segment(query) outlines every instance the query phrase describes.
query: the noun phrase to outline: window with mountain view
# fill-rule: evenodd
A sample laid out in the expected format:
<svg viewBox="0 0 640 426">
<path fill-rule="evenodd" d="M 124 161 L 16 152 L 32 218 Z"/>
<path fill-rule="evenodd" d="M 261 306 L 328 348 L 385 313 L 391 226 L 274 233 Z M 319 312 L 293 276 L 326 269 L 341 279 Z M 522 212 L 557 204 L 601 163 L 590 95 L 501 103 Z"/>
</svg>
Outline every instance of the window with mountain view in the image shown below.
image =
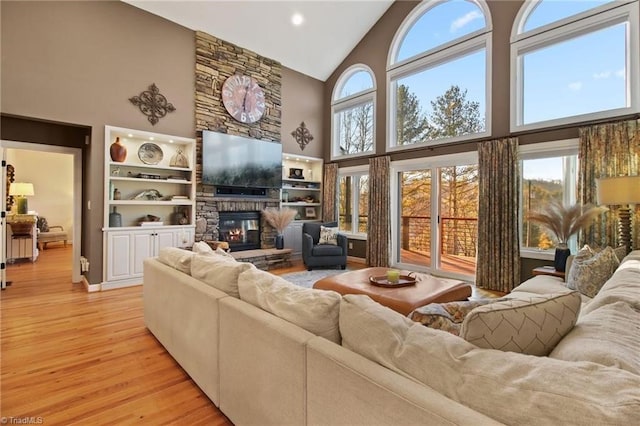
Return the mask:
<svg viewBox="0 0 640 426">
<path fill-rule="evenodd" d="M 368 225 L 369 180 L 368 172 L 364 171 L 355 171 L 351 172 L 340 172 L 338 182 L 338 204 L 339 226 L 340 230 L 350 234 L 366 234 Z"/>
<path fill-rule="evenodd" d="M 512 39 L 512 104 L 511 129 L 515 131 L 572 123 L 623 115 L 640 111 L 640 89 L 637 77 L 639 70 L 639 0 L 607 1 L 603 0 L 583 1 L 561 1 L 541 0 L 525 3 L 519 17 L 514 23 L 514 35 Z"/>
<path fill-rule="evenodd" d="M 554 143 L 546 144 L 550 150 L 545 152 L 540 150 L 536 152 L 527 152 L 527 147 L 521 148 L 522 215 L 521 228 L 521 242 L 522 248 L 531 252 L 538 252 L 552 249 L 556 247 L 557 242 L 550 233 L 536 223 L 527 219 L 530 212 L 540 211 L 553 200 L 568 205 L 576 203 L 577 182 L 577 146 L 572 148 L 571 142 L 559 142 L 560 148 L 554 153 L 553 147 Z M 575 242 L 569 242 L 575 249 Z"/>
<path fill-rule="evenodd" d="M 439 144 L 481 136 L 489 134 L 488 106 L 489 102 L 488 86 L 490 57 L 488 48 L 491 38 L 491 28 L 488 18 L 489 14 L 486 4 L 481 1 L 434 1 L 425 2 L 416 8 L 399 28 L 392 43 L 387 72 L 389 80 L 389 112 L 388 140 L 390 149 L 400 149 L 417 145 Z"/>
<path fill-rule="evenodd" d="M 351 156 L 365 155 L 373 152 L 375 133 L 374 119 L 375 113 L 375 86 L 372 71 L 364 65 L 360 64 L 347 69 L 339 79 L 334 89 L 332 104 L 332 158 Z"/>
</svg>

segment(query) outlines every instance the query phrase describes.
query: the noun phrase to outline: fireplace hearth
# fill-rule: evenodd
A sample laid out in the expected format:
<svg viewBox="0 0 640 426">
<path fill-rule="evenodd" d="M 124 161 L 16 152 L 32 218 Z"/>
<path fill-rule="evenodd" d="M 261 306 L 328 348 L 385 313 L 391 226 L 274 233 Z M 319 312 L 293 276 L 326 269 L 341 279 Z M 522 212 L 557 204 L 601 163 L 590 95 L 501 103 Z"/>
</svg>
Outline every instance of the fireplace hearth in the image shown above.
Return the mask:
<svg viewBox="0 0 640 426">
<path fill-rule="evenodd" d="M 260 211 L 229 211 L 227 212 L 219 212 L 219 240 L 228 242 L 231 251 L 239 251 L 257 249 L 261 249 L 260 238 L 261 233 L 260 218 Z"/>
</svg>

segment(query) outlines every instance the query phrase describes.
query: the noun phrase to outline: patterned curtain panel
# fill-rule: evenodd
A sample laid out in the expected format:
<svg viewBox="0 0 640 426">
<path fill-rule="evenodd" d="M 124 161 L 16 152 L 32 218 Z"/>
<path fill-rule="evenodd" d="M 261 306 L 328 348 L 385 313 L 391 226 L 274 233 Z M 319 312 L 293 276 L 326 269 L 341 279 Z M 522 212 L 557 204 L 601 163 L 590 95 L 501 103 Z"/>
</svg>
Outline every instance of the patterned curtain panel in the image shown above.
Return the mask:
<svg viewBox="0 0 640 426">
<path fill-rule="evenodd" d="M 602 124 L 580 128 L 578 199 L 583 204 L 597 204 L 596 179 L 603 177 L 631 176 L 640 174 L 640 119 L 621 122 Z M 579 238 L 579 245 L 591 244 L 603 247 L 608 245 L 614 247 L 618 245 L 617 239 L 618 233 L 617 226 L 618 222 L 617 211 L 618 206 L 608 206 L 610 209 L 598 223 L 580 233 Z M 632 221 L 635 225 L 633 229 L 632 243 L 634 248 L 640 248 L 640 206 L 636 206 Z"/>
<path fill-rule="evenodd" d="M 520 281 L 519 229 L 518 225 L 519 211 L 519 175 L 518 142 L 517 138 L 508 138 L 478 144 L 479 166 L 479 190 L 478 241 L 476 283 L 477 287 L 509 293 Z"/>
<path fill-rule="evenodd" d="M 366 251 L 367 265 L 373 267 L 385 267 L 389 266 L 390 224 L 390 156 L 370 158 L 369 169 L 369 195 L 368 218 L 368 233 Z"/>
<path fill-rule="evenodd" d="M 337 182 L 338 167 L 338 163 L 328 163 L 324 165 L 323 199 L 323 215 L 322 220 L 325 222 L 337 221 L 336 199 L 338 180 Z"/>
</svg>

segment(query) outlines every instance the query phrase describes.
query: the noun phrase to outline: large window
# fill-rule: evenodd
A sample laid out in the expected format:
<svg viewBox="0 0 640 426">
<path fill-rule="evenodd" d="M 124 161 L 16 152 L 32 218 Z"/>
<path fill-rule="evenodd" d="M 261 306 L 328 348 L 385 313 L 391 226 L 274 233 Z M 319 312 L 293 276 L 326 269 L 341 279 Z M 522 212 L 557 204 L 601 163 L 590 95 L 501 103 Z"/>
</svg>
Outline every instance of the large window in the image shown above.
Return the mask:
<svg viewBox="0 0 640 426">
<path fill-rule="evenodd" d="M 456 156 L 398 162 L 393 165 L 393 185 L 398 191 L 394 191 L 392 205 L 398 205 L 397 215 L 393 219 L 393 263 L 408 269 L 424 269 L 451 276 L 472 277 L 475 273 L 476 265 L 478 206 L 478 172 L 476 153 Z"/>
<path fill-rule="evenodd" d="M 368 171 L 358 167 L 358 169 L 344 169 L 339 171 L 338 194 L 339 229 L 351 235 L 366 235 L 368 224 L 369 179 Z"/>
<path fill-rule="evenodd" d="M 638 50 L 638 0 L 618 1 L 577 1 L 565 2 L 542 0 L 525 3 L 514 23 L 512 38 L 512 104 L 511 127 L 513 131 L 590 120 L 633 113 L 639 111 L 638 66 L 639 57 Z"/>
<path fill-rule="evenodd" d="M 546 257 L 551 256 L 557 243 L 547 231 L 536 223 L 527 219 L 530 212 L 539 211 L 552 200 L 568 205 L 574 204 L 576 200 L 577 178 L 577 140 L 566 140 L 521 147 L 521 163 L 522 201 L 521 242 L 523 255 L 529 257 Z M 574 237 L 569 243 L 575 253 L 576 242 Z"/>
<path fill-rule="evenodd" d="M 390 49 L 387 75 L 388 81 L 389 149 L 402 149 L 408 147 L 444 143 L 489 135 L 489 110 L 490 44 L 491 28 L 488 10 L 485 3 L 479 0 L 459 1 L 430 0 L 422 3 L 405 20 L 396 34 Z"/>
<path fill-rule="evenodd" d="M 360 64 L 351 67 L 345 71 L 338 81 L 334 89 L 332 104 L 332 158 L 355 156 L 370 154 L 374 151 L 375 131 L 374 119 L 375 115 L 375 85 L 372 71 L 364 65 Z"/>
</svg>

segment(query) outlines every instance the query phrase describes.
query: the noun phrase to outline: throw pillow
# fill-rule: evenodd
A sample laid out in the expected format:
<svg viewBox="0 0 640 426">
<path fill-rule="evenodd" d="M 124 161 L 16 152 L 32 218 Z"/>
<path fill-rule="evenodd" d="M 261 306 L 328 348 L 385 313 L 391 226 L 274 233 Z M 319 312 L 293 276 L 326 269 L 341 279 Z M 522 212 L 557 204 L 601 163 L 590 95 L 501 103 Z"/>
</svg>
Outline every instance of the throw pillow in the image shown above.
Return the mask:
<svg viewBox="0 0 640 426">
<path fill-rule="evenodd" d="M 46 218 L 44 217 L 38 217 L 37 222 L 37 227 L 40 232 L 49 232 L 49 226 Z"/>
<path fill-rule="evenodd" d="M 581 298 L 579 293 L 574 291 L 533 297 L 526 299 L 512 299 L 486 305 L 474 309 L 465 317 L 460 332 L 460 337 L 482 348 L 523 353 L 531 355 L 544 356 L 548 355 L 558 343 L 574 326 L 577 320 L 581 305 Z"/>
<path fill-rule="evenodd" d="M 293 284 L 278 276 L 254 268 L 244 272 L 240 275 L 238 284 L 240 299 L 292 323 L 316 335 L 338 344 L 341 342 L 338 323 L 339 309 L 341 297 L 338 292 L 305 288 Z"/>
<path fill-rule="evenodd" d="M 337 241 L 338 227 L 329 227 L 321 226 L 319 241 L 319 244 L 324 244 L 337 245 Z"/>
<path fill-rule="evenodd" d="M 205 242 L 203 241 L 199 241 L 194 243 L 192 247 L 192 251 L 197 254 L 210 255 L 214 254 L 214 250 Z"/>
<path fill-rule="evenodd" d="M 567 278 L 567 287 L 571 289 L 576 290 L 589 297 L 593 298 L 604 284 L 613 274 L 619 265 L 619 262 L 614 251 L 610 246 L 590 256 L 586 253 L 576 255 Z"/>
<path fill-rule="evenodd" d="M 183 249 L 172 247 L 165 247 L 160 249 L 158 259 L 161 262 L 179 271 L 191 275 L 191 265 L 192 259 L 195 253 Z"/>
<path fill-rule="evenodd" d="M 214 254 L 209 255 L 205 254 L 195 254 L 191 263 L 191 276 L 215 288 L 224 292 L 233 297 L 239 298 L 238 283 L 238 276 L 244 271 L 255 268 L 251 263 L 243 262 L 238 262 L 233 259 Z"/>
<path fill-rule="evenodd" d="M 418 308 L 409 314 L 409 318 L 426 326 L 431 328 L 443 330 L 455 335 L 459 335 L 460 328 L 463 321 L 467 314 L 474 308 L 498 301 L 501 299 L 483 299 L 485 300 L 462 301 L 443 303 L 432 303 Z"/>
</svg>

